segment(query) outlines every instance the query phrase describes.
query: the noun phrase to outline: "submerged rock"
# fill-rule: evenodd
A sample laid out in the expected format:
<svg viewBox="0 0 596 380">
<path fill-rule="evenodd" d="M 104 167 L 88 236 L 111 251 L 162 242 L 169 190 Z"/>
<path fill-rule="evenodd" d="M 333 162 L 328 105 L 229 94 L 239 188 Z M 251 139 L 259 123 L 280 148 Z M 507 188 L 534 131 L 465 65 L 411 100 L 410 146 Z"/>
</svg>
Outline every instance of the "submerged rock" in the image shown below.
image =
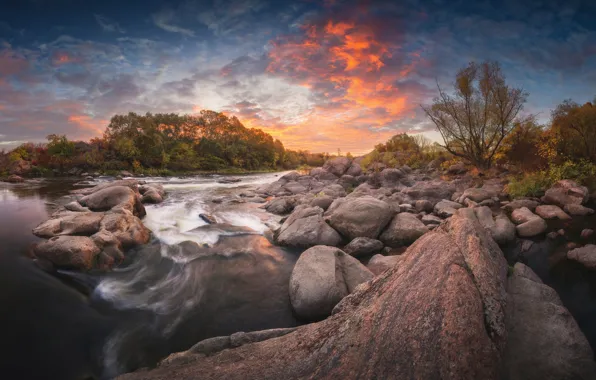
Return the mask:
<svg viewBox="0 0 596 380">
<path fill-rule="evenodd" d="M 574 260 L 580 263 L 589 269 L 596 270 L 596 245 L 588 244 L 583 247 L 577 248 L 570 250 L 567 254 L 567 258 Z"/>
<path fill-rule="evenodd" d="M 353 292 L 358 285 L 373 278 L 373 274 L 357 260 L 337 248 L 325 246 L 315 246 L 302 253 L 293 270 L 290 281 L 290 298 L 293 309 L 300 318 L 307 321 L 319 320 L 328 316 L 339 301 L 349 294 Z"/>
<path fill-rule="evenodd" d="M 85 271 L 93 269 L 96 256 L 100 253 L 100 249 L 96 246 L 92 239 L 82 236 L 57 236 L 38 244 L 34 248 L 34 254 L 38 257 L 46 259 L 58 267 L 71 268 Z"/>
</svg>

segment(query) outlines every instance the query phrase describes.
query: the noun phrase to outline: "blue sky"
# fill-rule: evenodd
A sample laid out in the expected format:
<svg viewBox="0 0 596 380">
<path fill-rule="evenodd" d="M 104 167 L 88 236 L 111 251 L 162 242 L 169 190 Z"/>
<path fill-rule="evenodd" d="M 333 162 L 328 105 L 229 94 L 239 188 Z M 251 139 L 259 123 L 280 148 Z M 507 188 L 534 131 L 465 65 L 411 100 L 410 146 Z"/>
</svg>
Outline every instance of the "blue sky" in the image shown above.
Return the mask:
<svg viewBox="0 0 596 380">
<path fill-rule="evenodd" d="M 525 111 L 538 114 L 539 120 L 548 122 L 551 109 L 567 97 L 583 103 L 596 97 L 596 3 L 592 1 L 501 1 L 350 1 L 344 0 L 279 2 L 262 0 L 204 1 L 140 1 L 10 0 L 0 4 L 0 148 L 9 148 L 25 141 L 41 142 L 50 133 L 66 134 L 72 138 L 87 139 L 101 134 L 113 114 L 130 112 L 163 112 L 194 113 L 205 108 L 237 115 L 247 126 L 263 128 L 292 148 L 325 151 L 364 152 L 397 132 L 422 133 L 436 140 L 437 136 L 418 106 L 433 100 L 436 80 L 449 87 L 456 70 L 472 60 L 499 60 L 510 84 L 522 87 L 531 94 Z"/>
</svg>

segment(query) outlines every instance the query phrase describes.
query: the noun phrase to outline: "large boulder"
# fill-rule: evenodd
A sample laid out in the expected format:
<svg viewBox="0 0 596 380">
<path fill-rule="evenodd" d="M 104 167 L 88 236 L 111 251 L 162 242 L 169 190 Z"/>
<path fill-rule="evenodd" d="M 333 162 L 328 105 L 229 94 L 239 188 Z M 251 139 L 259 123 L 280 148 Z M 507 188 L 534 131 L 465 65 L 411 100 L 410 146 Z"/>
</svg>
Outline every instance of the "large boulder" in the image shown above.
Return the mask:
<svg viewBox="0 0 596 380">
<path fill-rule="evenodd" d="M 139 192 L 139 181 L 132 179 L 128 179 L 124 180 L 118 180 L 110 182 L 103 183 L 96 186 L 95 187 L 79 189 L 70 192 L 74 194 L 87 195 L 112 187 L 119 186 L 123 186 L 128 187 L 136 193 Z"/>
<path fill-rule="evenodd" d="M 89 236 L 100 230 L 100 223 L 104 216 L 104 213 L 97 212 L 66 212 L 39 225 L 33 230 L 33 234 L 40 237 L 49 238 L 60 235 L 84 235 Z"/>
<path fill-rule="evenodd" d="M 389 205 L 385 202 L 369 196 L 365 196 L 358 198 L 341 198 L 335 201 L 329 208 L 326 215 L 328 221 L 331 226 L 350 241 L 357 237 L 366 237 L 376 239 L 391 219 L 393 214 Z"/>
<path fill-rule="evenodd" d="M 590 244 L 585 246 L 571 250 L 567 253 L 567 258 L 574 260 L 580 263 L 589 269 L 596 270 L 596 245 Z"/>
<path fill-rule="evenodd" d="M 443 199 L 434 206 L 434 210 L 435 214 L 443 218 L 447 218 L 452 216 L 457 210 L 463 207 L 462 205 L 456 202 L 451 201 Z"/>
<path fill-rule="evenodd" d="M 323 168 L 312 168 L 309 175 L 321 181 L 332 181 L 337 180 L 337 178 L 339 177 Z"/>
<path fill-rule="evenodd" d="M 500 245 L 505 245 L 515 241 L 516 231 L 515 226 L 506 215 L 500 214 L 496 216 L 494 220 L 493 219 L 492 211 L 486 206 L 483 206 L 473 209 L 481 225 L 488 231 L 489 231 L 493 239 Z"/>
<path fill-rule="evenodd" d="M 424 234 L 429 231 L 428 227 L 413 214 L 405 212 L 396 215 L 388 226 L 380 236 L 380 240 L 386 245 L 390 247 L 396 247 L 407 246 L 411 244 Z"/>
<path fill-rule="evenodd" d="M 381 274 L 387 270 L 392 268 L 400 262 L 404 257 L 403 255 L 385 256 L 380 254 L 376 254 L 368 261 L 367 267 L 375 276 Z"/>
<path fill-rule="evenodd" d="M 588 187 L 582 186 L 571 180 L 561 180 L 547 190 L 543 198 L 543 202 L 549 204 L 554 204 L 563 207 L 570 204 L 574 204 L 581 205 L 588 201 L 589 197 Z"/>
<path fill-rule="evenodd" d="M 131 188 L 124 186 L 112 186 L 92 193 L 80 199 L 79 203 L 93 211 L 107 211 L 115 208 L 124 209 L 133 212 L 134 215 L 141 217 L 145 216 L 146 212 L 137 194 Z"/>
<path fill-rule="evenodd" d="M 281 337 L 222 351 L 212 356 L 195 355 L 183 363 L 161 365 L 155 369 L 124 375 L 119 380 L 152 380 L 172 378 L 172 374 L 181 379 L 205 378 L 238 380 L 243 379 L 439 379 L 500 379 L 501 357 L 506 342 L 505 321 L 507 264 L 499 248 L 471 214 L 459 211 L 448 222 L 422 237 L 404 253 L 399 263 L 367 283 L 360 285 L 354 293 L 344 298 L 334 309 L 334 315 L 320 322 L 301 326 L 293 332 Z M 329 284 L 335 284 L 335 267 L 328 263 L 333 273 L 324 272 Z M 305 278 L 313 278 L 312 273 L 304 273 Z M 319 286 L 313 290 L 319 295 Z"/>
<path fill-rule="evenodd" d="M 165 197 L 166 193 L 166 192 L 162 184 L 158 183 L 145 183 L 145 184 L 138 186 L 138 190 L 141 195 L 145 195 L 146 192 L 151 191 L 155 191 L 163 198 Z"/>
<path fill-rule="evenodd" d="M 344 247 L 343 251 L 348 254 L 355 257 L 362 257 L 369 256 L 373 254 L 378 253 L 383 249 L 383 243 L 378 240 L 365 237 L 357 237 Z"/>
<path fill-rule="evenodd" d="M 511 220 L 517 224 L 516 229 L 518 236 L 523 237 L 532 237 L 537 236 L 543 233 L 547 230 L 548 226 L 544 219 L 537 215 L 533 213 L 526 207 L 522 207 L 513 211 L 511 215 Z"/>
<path fill-rule="evenodd" d="M 287 246 L 298 247 L 311 247 L 317 245 L 322 245 L 335 246 L 340 244 L 342 239 L 338 232 L 328 225 L 323 218 L 323 210 L 319 207 L 311 207 L 299 206 L 294 211 L 281 226 L 276 240 L 278 244 Z"/>
<path fill-rule="evenodd" d="M 444 199 L 450 199 L 456 190 L 455 185 L 452 183 L 439 180 L 434 180 L 432 181 L 419 181 L 415 183 L 410 187 L 401 190 L 401 192 L 413 199 L 419 200 L 424 199 L 429 201 L 434 205 Z"/>
<path fill-rule="evenodd" d="M 345 173 L 346 175 L 350 175 L 354 177 L 358 177 L 362 174 L 362 170 L 361 166 L 357 163 L 356 162 L 352 162 L 352 163 Z"/>
<path fill-rule="evenodd" d="M 540 203 L 534 200 L 526 199 L 516 199 L 501 207 L 501 209 L 502 209 L 510 213 L 517 209 L 525 207 L 531 211 L 534 211 L 535 209 Z"/>
<path fill-rule="evenodd" d="M 101 221 L 100 228 L 111 232 L 122 245 L 122 246 L 126 248 L 135 246 L 145 244 L 150 240 L 151 233 L 143 224 L 140 219 L 127 210 L 121 210 L 117 212 L 108 212 Z"/>
<path fill-rule="evenodd" d="M 564 211 L 570 215 L 577 216 L 586 216 L 594 214 L 594 210 L 585 206 L 576 204 L 568 204 L 564 206 Z"/>
<path fill-rule="evenodd" d="M 404 177 L 404 173 L 400 169 L 392 168 L 388 168 L 383 170 L 380 174 L 380 179 L 382 187 L 387 187 L 389 188 L 398 186 L 400 183 L 400 179 Z"/>
<path fill-rule="evenodd" d="M 89 237 L 81 236 L 57 236 L 36 245 L 33 250 L 36 256 L 47 260 L 58 267 L 82 270 L 89 270 L 93 268 L 97 256 L 100 252 L 100 250 Z"/>
<path fill-rule="evenodd" d="M 155 189 L 149 189 L 143 193 L 141 200 L 142 203 L 158 204 L 163 202 L 163 198 L 161 194 Z"/>
<path fill-rule="evenodd" d="M 335 176 L 340 177 L 345 174 L 348 169 L 351 165 L 351 160 L 346 157 L 338 157 L 327 160 L 323 166 L 323 169 L 330 173 L 334 174 Z"/>
<path fill-rule="evenodd" d="M 264 208 L 269 212 L 275 214 L 280 215 L 284 215 L 291 212 L 295 206 L 295 201 L 293 198 L 283 197 L 281 198 L 277 198 L 273 199 L 266 204 Z"/>
<path fill-rule="evenodd" d="M 448 170 L 447 168 L 447 173 L 452 175 L 463 174 L 467 172 L 467 168 L 465 167 L 464 163 L 460 162 L 449 166 Z"/>
<path fill-rule="evenodd" d="M 307 321 L 320 320 L 330 315 L 335 305 L 346 296 L 354 291 L 358 285 L 371 279 L 374 275 L 368 269 L 357 260 L 337 248 L 325 246 L 316 246 L 307 250 L 301 255 L 293 269 L 290 281 L 290 300 L 293 308 L 300 319 Z"/>
<path fill-rule="evenodd" d="M 508 280 L 507 321 L 507 345 L 504 352 L 503 371 L 503 378 L 511 380 L 576 379 L 596 379 L 596 365 L 590 345 L 572 316 L 562 303 L 555 291 L 542 283 L 538 277 L 525 265 L 518 262 Z"/>
<path fill-rule="evenodd" d="M 559 207 L 555 205 L 540 205 L 536 207 L 535 212 L 536 214 L 544 219 L 551 219 L 568 220 L 572 218 L 567 214 Z"/>
</svg>

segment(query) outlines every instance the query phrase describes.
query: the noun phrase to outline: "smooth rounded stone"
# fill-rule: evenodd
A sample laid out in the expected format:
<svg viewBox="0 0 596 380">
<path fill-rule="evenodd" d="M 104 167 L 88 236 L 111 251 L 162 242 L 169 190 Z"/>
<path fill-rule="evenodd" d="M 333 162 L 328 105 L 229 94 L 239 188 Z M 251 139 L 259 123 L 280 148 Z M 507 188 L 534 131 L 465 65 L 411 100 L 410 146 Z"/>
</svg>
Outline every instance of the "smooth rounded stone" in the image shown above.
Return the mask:
<svg viewBox="0 0 596 380">
<path fill-rule="evenodd" d="M 124 248 L 145 244 L 150 240 L 151 232 L 143 224 L 140 219 L 127 210 L 122 210 L 118 212 L 107 212 L 100 224 L 100 228 L 111 232 L 121 243 Z"/>
<path fill-rule="evenodd" d="M 536 214 L 544 219 L 551 219 L 568 220 L 572 218 L 567 214 L 559 207 L 555 205 L 540 205 L 536 207 L 535 212 Z"/>
<path fill-rule="evenodd" d="M 534 218 L 529 220 L 523 223 L 516 226 L 516 230 L 519 237 L 533 237 L 539 235 L 543 233 L 547 230 L 547 224 L 545 220 L 539 217 Z"/>
<path fill-rule="evenodd" d="M 306 187 L 301 184 L 297 182 L 293 181 L 294 182 L 289 182 L 283 186 L 286 190 L 293 194 L 300 194 L 304 193 L 308 191 L 307 187 Z"/>
<path fill-rule="evenodd" d="M 564 211 L 573 216 L 586 216 L 594 214 L 594 210 L 585 206 L 576 204 L 568 204 L 564 206 Z"/>
<path fill-rule="evenodd" d="M 132 177 L 134 176 L 131 172 L 124 170 L 120 172 L 120 175 L 124 177 Z"/>
<path fill-rule="evenodd" d="M 493 238 L 497 244 L 501 245 L 505 245 L 510 243 L 515 240 L 516 230 L 515 226 L 509 219 L 506 215 L 498 215 L 495 219 L 494 227 L 490 230 Z"/>
<path fill-rule="evenodd" d="M 465 166 L 462 162 L 460 162 L 450 166 L 447 170 L 447 173 L 452 175 L 463 174 L 467 172 L 467 170 Z"/>
<path fill-rule="evenodd" d="M 422 216 L 421 220 L 423 224 L 427 225 L 436 225 L 440 224 L 443 220 L 440 218 L 436 216 L 431 214 L 427 214 L 427 215 Z"/>
<path fill-rule="evenodd" d="M 502 355 L 503 361 L 502 366 L 504 378 L 512 380 L 575 379 L 596 379 L 596 365 L 589 343 L 571 314 L 564 306 L 555 291 L 541 282 L 537 275 L 524 265 L 516 263 L 512 274 L 508 279 L 507 289 L 508 293 L 506 326 L 507 330 L 507 343 Z"/>
<path fill-rule="evenodd" d="M 589 269 L 596 270 L 596 245 L 590 244 L 581 247 L 570 250 L 567 254 L 567 258 L 573 260 L 580 262 L 584 266 Z"/>
<path fill-rule="evenodd" d="M 15 174 L 13 174 L 8 177 L 6 181 L 10 183 L 21 183 L 25 181 L 24 178 L 21 177 Z"/>
<path fill-rule="evenodd" d="M 166 194 L 166 192 L 162 184 L 158 183 L 147 183 L 142 185 L 138 186 L 138 191 L 143 195 L 148 191 L 153 190 L 157 192 L 162 198 L 164 198 Z"/>
<path fill-rule="evenodd" d="M 56 218 L 50 219 L 42 223 L 33 230 L 33 234 L 39 237 L 43 237 L 48 238 L 60 235 L 91 235 L 100 230 L 100 223 L 104 216 L 104 213 L 88 212 L 69 212 Z"/>
<path fill-rule="evenodd" d="M 284 215 L 291 212 L 295 208 L 295 203 L 293 199 L 284 197 L 282 198 L 275 198 L 268 202 L 264 207 L 266 211 L 275 214 L 280 215 Z"/>
<path fill-rule="evenodd" d="M 134 191 L 128 187 L 124 186 L 113 186 L 98 191 L 83 197 L 78 202 L 94 211 L 107 211 L 113 208 L 119 207 L 130 211 L 140 217 L 145 216 L 146 214 L 144 207 Z"/>
<path fill-rule="evenodd" d="M 312 168 L 309 174 L 310 176 L 322 181 L 330 181 L 337 180 L 339 176 L 337 176 L 323 168 Z"/>
<path fill-rule="evenodd" d="M 78 212 L 88 212 L 90 211 L 89 208 L 83 206 L 78 202 L 76 200 L 65 205 L 64 208 L 69 211 Z"/>
<path fill-rule="evenodd" d="M 521 224 L 535 218 L 539 217 L 527 208 L 525 207 L 521 207 L 523 208 L 516 209 L 512 212 L 511 216 L 511 220 L 515 223 L 517 224 Z"/>
<path fill-rule="evenodd" d="M 562 207 L 571 204 L 581 205 L 588 201 L 589 197 L 589 192 L 586 186 L 581 186 L 573 180 L 562 180 L 554 184 L 551 188 L 547 190 L 543 198 L 543 202 L 549 204 L 555 204 Z"/>
<path fill-rule="evenodd" d="M 387 270 L 392 268 L 403 259 L 403 255 L 385 256 L 380 254 L 376 254 L 368 261 L 367 268 L 376 276 L 386 271 Z"/>
<path fill-rule="evenodd" d="M 594 235 L 594 230 L 592 229 L 584 229 L 581 231 L 581 235 L 580 235 L 582 239 L 588 239 Z"/>
<path fill-rule="evenodd" d="M 383 243 L 378 240 L 365 237 L 358 237 L 354 239 L 342 249 L 344 252 L 350 255 L 358 258 L 368 256 L 380 252 L 383 248 Z"/>
<path fill-rule="evenodd" d="M 310 205 L 314 207 L 319 207 L 325 211 L 326 211 L 333 202 L 334 198 L 324 195 L 319 195 L 321 196 L 316 196 L 311 200 Z"/>
<path fill-rule="evenodd" d="M 385 202 L 369 196 L 364 196 L 359 198 L 344 198 L 336 200 L 329 208 L 326 214 L 329 224 L 343 236 L 350 240 L 350 241 L 357 237 L 366 237 L 376 239 L 391 219 L 393 215 L 390 205 Z"/>
<path fill-rule="evenodd" d="M 432 181 L 419 181 L 415 183 L 410 187 L 408 187 L 400 191 L 411 198 L 409 199 L 418 199 L 416 200 L 424 199 L 428 200 L 434 205 L 438 202 L 445 199 L 450 199 L 456 190 L 454 183 L 438 180 L 434 180 Z"/>
<path fill-rule="evenodd" d="M 338 184 L 333 184 L 326 186 L 320 190 L 317 194 L 317 195 L 322 196 L 328 196 L 334 198 L 344 197 L 346 196 L 346 192 L 344 188 L 340 185 Z"/>
<path fill-rule="evenodd" d="M 508 212 L 512 212 L 517 209 L 525 207 L 531 211 L 535 210 L 535 209 L 540 203 L 534 200 L 526 199 L 517 199 L 508 203 L 500 208 Z"/>
<path fill-rule="evenodd" d="M 350 175 L 344 175 L 339 178 L 338 183 L 340 185 L 345 189 L 353 188 L 358 185 L 358 182 L 355 177 L 354 177 Z"/>
<path fill-rule="evenodd" d="M 459 209 L 463 207 L 462 205 L 456 202 L 451 201 L 443 199 L 434 206 L 434 212 L 440 217 L 445 218 L 450 217 Z"/>
<path fill-rule="evenodd" d="M 481 202 L 488 199 L 492 199 L 493 193 L 485 189 L 481 188 L 467 188 L 458 199 L 458 203 L 462 203 L 466 198 L 471 200 L 475 202 Z"/>
<path fill-rule="evenodd" d="M 362 170 L 361 166 L 357 163 L 356 162 L 352 162 L 352 163 L 348 169 L 346 170 L 345 174 L 348 175 L 355 177 L 358 177 L 362 175 Z"/>
<path fill-rule="evenodd" d="M 303 252 L 295 265 L 290 278 L 290 300 L 293 308 L 299 318 L 306 321 L 313 321 L 323 319 L 330 315 L 334 307 L 346 296 L 352 292 L 360 284 L 372 279 L 373 273 L 363 265 L 359 261 L 337 248 L 325 246 L 315 246 Z"/>
<path fill-rule="evenodd" d="M 123 186 L 128 187 L 136 193 L 139 192 L 139 181 L 132 179 L 123 179 L 110 182 L 102 183 L 91 188 L 76 189 L 70 192 L 74 194 L 87 195 L 112 187 L 119 186 Z"/>
<path fill-rule="evenodd" d="M 33 250 L 35 255 L 48 260 L 57 267 L 70 268 L 80 270 L 89 270 L 93 268 L 96 256 L 100 253 L 100 250 L 89 237 L 81 236 L 57 236 L 36 245 Z"/>
<path fill-rule="evenodd" d="M 164 201 L 162 197 L 158 192 L 157 190 L 153 189 L 149 189 L 142 195 L 141 202 L 143 203 L 158 204 Z"/>
<path fill-rule="evenodd" d="M 348 169 L 351 165 L 352 161 L 346 157 L 338 157 L 327 160 L 323 166 L 323 169 L 333 174 L 338 177 L 341 177 Z"/>
<path fill-rule="evenodd" d="M 487 199 L 479 203 L 479 206 L 485 206 L 492 207 L 496 205 L 498 201 L 494 201 L 494 199 Z"/>
<path fill-rule="evenodd" d="M 380 172 L 380 180 L 383 187 L 393 187 L 399 185 L 401 177 L 404 177 L 404 173 L 400 170 L 395 168 L 387 168 Z"/>
<path fill-rule="evenodd" d="M 411 244 L 424 234 L 429 231 L 425 224 L 414 215 L 410 213 L 398 213 L 393 219 L 389 225 L 381 235 L 379 238 L 384 244 L 390 247 L 395 247 L 406 246 Z"/>
<path fill-rule="evenodd" d="M 335 246 L 340 244 L 342 239 L 338 232 L 328 225 L 323 218 L 323 210 L 319 207 L 298 206 L 290 216 L 284 222 L 280 228 L 276 240 L 278 244 L 287 246 L 298 247 L 311 247 L 317 245 L 322 245 Z"/>
<path fill-rule="evenodd" d="M 433 204 L 428 200 L 422 199 L 424 200 L 416 200 L 414 205 L 415 209 L 419 212 L 423 211 L 429 213 L 433 211 Z"/>
<path fill-rule="evenodd" d="M 292 171 L 280 177 L 280 180 L 292 181 L 296 181 L 302 176 L 296 171 Z"/>
</svg>

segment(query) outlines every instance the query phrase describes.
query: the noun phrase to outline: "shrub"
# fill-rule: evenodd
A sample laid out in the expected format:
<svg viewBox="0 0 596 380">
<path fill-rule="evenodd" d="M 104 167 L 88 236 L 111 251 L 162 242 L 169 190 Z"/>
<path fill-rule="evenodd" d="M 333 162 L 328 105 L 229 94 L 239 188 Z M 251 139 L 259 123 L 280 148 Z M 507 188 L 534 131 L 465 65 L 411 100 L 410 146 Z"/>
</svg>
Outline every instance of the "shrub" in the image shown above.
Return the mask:
<svg viewBox="0 0 596 380">
<path fill-rule="evenodd" d="M 538 197 L 542 196 L 552 183 L 544 171 L 537 171 L 539 172 L 527 173 L 520 177 L 512 178 L 506 187 L 506 191 L 512 198 L 521 197 Z"/>
</svg>

